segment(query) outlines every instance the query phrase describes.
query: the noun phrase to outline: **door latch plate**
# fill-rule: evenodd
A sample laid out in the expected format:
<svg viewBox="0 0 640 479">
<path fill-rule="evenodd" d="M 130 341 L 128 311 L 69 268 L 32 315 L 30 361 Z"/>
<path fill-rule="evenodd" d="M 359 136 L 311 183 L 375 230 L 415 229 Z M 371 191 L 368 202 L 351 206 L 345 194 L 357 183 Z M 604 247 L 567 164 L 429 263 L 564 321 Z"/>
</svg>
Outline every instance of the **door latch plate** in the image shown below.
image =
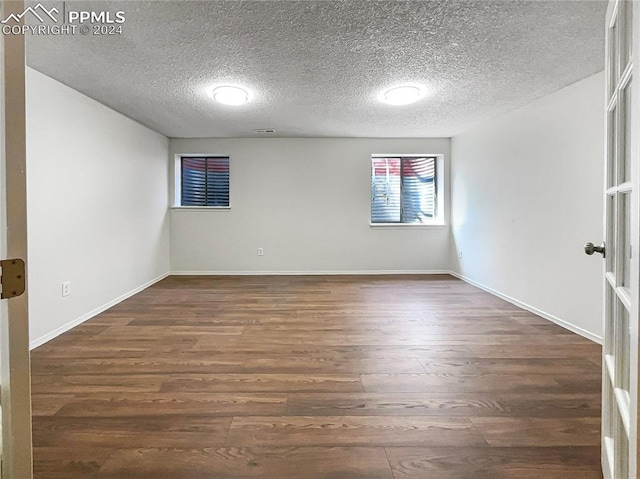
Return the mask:
<svg viewBox="0 0 640 479">
<path fill-rule="evenodd" d="M 0 283 L 2 287 L 0 298 L 5 299 L 16 297 L 22 295 L 25 291 L 26 284 L 25 279 L 25 262 L 21 259 L 16 259 L 0 260 L 0 266 L 2 269 L 2 274 L 0 277 Z"/>
</svg>

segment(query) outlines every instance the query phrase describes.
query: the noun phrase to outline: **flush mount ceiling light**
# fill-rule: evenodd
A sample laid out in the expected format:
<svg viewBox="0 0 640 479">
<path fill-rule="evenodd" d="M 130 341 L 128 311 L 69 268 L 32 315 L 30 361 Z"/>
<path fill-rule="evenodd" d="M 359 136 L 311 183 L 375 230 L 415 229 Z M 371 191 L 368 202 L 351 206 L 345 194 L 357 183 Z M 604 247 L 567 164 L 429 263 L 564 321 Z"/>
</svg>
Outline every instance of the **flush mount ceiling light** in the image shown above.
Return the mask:
<svg viewBox="0 0 640 479">
<path fill-rule="evenodd" d="M 227 105 L 233 105 L 235 106 L 244 104 L 249 101 L 249 93 L 245 90 L 241 88 L 232 86 L 221 86 L 212 89 L 209 93 L 209 96 L 218 102 Z"/>
<path fill-rule="evenodd" d="M 386 90 L 383 94 L 381 100 L 385 103 L 392 105 L 405 105 L 413 103 L 419 100 L 423 95 L 422 91 L 419 87 L 413 86 L 399 86 Z"/>
</svg>

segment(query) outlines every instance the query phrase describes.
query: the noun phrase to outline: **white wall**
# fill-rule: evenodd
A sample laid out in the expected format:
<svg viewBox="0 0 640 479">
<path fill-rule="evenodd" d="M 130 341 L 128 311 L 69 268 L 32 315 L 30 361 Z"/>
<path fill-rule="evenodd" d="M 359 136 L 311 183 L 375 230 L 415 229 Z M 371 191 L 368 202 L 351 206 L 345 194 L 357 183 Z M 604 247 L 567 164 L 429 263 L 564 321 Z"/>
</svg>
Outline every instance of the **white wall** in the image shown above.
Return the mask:
<svg viewBox="0 0 640 479">
<path fill-rule="evenodd" d="M 27 68 L 27 153 L 30 311 L 30 334 L 32 346 L 52 337 L 117 299 L 167 273 L 169 269 L 168 172 L 168 139 L 34 70 Z M 71 296 L 61 297 L 62 281 L 71 281 Z"/>
<path fill-rule="evenodd" d="M 412 154 L 444 154 L 447 168 L 449 163 L 449 139 L 336 139 L 171 139 L 171 156 L 178 154 L 218 154 L 230 156 L 230 211 L 201 211 L 173 209 L 171 213 L 171 266 L 173 272 L 279 272 L 412 271 L 447 270 L 449 265 L 449 227 L 432 228 L 396 227 L 388 228 L 370 227 L 370 155 L 377 153 Z M 264 247 L 264 257 L 257 256 L 257 247 Z"/>
<path fill-rule="evenodd" d="M 583 253 L 583 244 L 588 241 L 599 243 L 603 240 L 602 210 L 604 133 L 604 75 L 600 73 L 579 82 L 454 138 L 452 142 L 452 266 L 463 276 L 571 324 L 574 330 L 584 330 L 594 338 L 602 335 L 602 262 L 599 256 L 589 257 Z M 462 259 L 458 260 L 456 252 L 462 250 Z"/>
<path fill-rule="evenodd" d="M 27 93 L 30 311 L 32 344 L 38 344 L 167 273 L 172 272 L 408 272 L 454 270 L 473 281 L 530 306 L 592 337 L 601 336 L 601 260 L 583 254 L 582 243 L 602 241 L 603 74 L 595 75 L 452 139 L 303 139 L 174 139 L 170 140 L 39 73 L 28 68 Z M 404 154 L 441 154 L 445 155 L 446 227 L 370 227 L 370 156 L 377 153 Z M 224 211 L 173 209 L 168 214 L 171 168 L 166 159 L 188 153 L 229 155 L 231 159 L 231 209 Z M 61 281 L 72 281 L 72 295 L 61 297 Z M 265 256 L 257 257 L 257 247 L 265 248 Z"/>
</svg>

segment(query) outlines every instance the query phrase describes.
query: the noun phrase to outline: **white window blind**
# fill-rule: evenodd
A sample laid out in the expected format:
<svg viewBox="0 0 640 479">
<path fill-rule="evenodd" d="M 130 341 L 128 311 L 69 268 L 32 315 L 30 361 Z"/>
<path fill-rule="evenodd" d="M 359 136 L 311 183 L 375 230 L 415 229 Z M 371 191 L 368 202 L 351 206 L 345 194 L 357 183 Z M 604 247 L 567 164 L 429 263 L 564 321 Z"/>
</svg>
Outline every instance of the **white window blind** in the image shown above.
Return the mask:
<svg viewBox="0 0 640 479">
<path fill-rule="evenodd" d="M 435 157 L 426 157 L 372 157 L 371 192 L 371 223 L 410 223 L 419 224 L 435 218 L 437 214 L 436 188 L 437 162 Z"/>
<path fill-rule="evenodd" d="M 229 207 L 229 157 L 181 157 L 181 206 L 202 206 Z"/>
</svg>

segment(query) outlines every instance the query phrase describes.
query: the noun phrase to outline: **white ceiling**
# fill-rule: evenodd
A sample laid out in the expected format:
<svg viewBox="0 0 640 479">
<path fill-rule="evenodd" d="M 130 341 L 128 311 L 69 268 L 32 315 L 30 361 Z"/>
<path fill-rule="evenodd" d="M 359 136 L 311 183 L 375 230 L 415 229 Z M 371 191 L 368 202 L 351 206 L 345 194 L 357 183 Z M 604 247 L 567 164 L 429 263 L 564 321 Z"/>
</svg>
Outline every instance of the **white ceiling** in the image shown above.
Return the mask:
<svg viewBox="0 0 640 479">
<path fill-rule="evenodd" d="M 603 69 L 605 2 L 592 0 L 412 1 L 331 0 L 281 1 L 103 1 L 84 4 L 85 10 L 123 10 L 126 15 L 122 36 L 28 36 L 28 65 L 169 137 L 254 137 L 253 128 L 276 128 L 276 136 L 378 137 L 450 137 L 481 121 L 511 110 Z M 426 86 L 429 93 L 419 103 L 395 108 L 378 102 L 378 95 L 384 88 L 407 82 Z M 239 108 L 215 104 L 206 94 L 206 88 L 218 84 L 244 85 L 254 93 L 253 101 Z M 79 8 L 78 2 L 67 2 L 67 8 Z"/>
</svg>

